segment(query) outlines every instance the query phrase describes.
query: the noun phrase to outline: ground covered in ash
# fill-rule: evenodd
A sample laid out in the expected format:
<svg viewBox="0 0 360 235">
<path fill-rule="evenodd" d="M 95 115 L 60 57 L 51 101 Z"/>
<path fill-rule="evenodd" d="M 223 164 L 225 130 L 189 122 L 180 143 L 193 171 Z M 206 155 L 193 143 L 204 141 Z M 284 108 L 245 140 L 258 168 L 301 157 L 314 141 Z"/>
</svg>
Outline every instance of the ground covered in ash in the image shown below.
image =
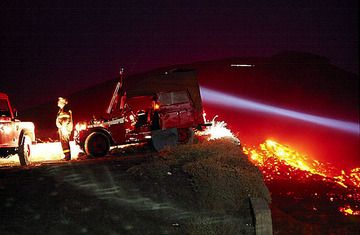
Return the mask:
<svg viewBox="0 0 360 235">
<path fill-rule="evenodd" d="M 181 146 L 175 149 L 170 149 L 157 154 L 151 151 L 141 155 L 122 150 L 116 152 L 122 156 L 64 162 L 49 163 L 36 166 L 4 168 L 0 169 L 0 228 L 1 234 L 223 234 L 254 234 L 254 226 L 248 197 L 261 197 L 270 203 L 270 195 L 263 181 L 260 171 L 249 162 L 238 146 L 228 141 L 214 141 L 195 145 Z"/>
</svg>

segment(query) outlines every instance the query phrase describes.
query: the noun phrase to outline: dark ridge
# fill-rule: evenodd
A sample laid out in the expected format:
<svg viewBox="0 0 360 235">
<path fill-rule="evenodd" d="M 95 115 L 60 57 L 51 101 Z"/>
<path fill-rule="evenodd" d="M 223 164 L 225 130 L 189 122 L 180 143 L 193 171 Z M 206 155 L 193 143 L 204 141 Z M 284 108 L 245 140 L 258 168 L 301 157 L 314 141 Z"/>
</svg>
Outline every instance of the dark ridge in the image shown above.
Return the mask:
<svg viewBox="0 0 360 235">
<path fill-rule="evenodd" d="M 302 64 L 306 63 L 307 64 L 329 64 L 330 60 L 324 57 L 314 54 L 305 52 L 289 51 L 283 51 L 270 57 L 272 60 L 279 63 Z"/>
</svg>

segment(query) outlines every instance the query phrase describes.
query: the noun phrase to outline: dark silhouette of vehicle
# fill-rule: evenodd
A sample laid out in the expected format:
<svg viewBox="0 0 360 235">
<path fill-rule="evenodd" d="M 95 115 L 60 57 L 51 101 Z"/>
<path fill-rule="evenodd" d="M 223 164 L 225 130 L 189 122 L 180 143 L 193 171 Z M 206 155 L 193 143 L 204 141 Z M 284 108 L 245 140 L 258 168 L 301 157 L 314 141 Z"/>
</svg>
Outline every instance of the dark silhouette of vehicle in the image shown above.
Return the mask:
<svg viewBox="0 0 360 235">
<path fill-rule="evenodd" d="M 193 141 L 194 130 L 202 130 L 202 127 L 207 125 L 204 121 L 200 92 L 195 70 L 182 70 L 178 69 L 176 70 L 160 72 L 154 75 L 150 75 L 144 79 L 136 82 L 132 81 L 125 81 L 123 77 L 123 71 L 120 72 L 120 77 L 107 110 L 108 118 L 103 118 L 99 119 L 93 118 L 90 122 L 77 124 L 74 138 L 76 142 L 84 151 L 87 155 L 96 156 L 103 156 L 107 154 L 111 146 L 123 145 L 132 143 L 147 142 L 151 143 L 156 150 L 160 150 L 167 146 L 173 146 L 178 144 L 189 143 Z"/>
<path fill-rule="evenodd" d="M 22 165 L 27 165 L 29 162 L 29 158 L 31 154 L 31 146 L 35 139 L 35 128 L 33 122 L 22 122 L 17 119 L 17 112 L 11 106 L 8 96 L 4 93 L 0 93 L 0 158 L 8 157 L 11 155 L 18 154 L 20 163 Z"/>
</svg>

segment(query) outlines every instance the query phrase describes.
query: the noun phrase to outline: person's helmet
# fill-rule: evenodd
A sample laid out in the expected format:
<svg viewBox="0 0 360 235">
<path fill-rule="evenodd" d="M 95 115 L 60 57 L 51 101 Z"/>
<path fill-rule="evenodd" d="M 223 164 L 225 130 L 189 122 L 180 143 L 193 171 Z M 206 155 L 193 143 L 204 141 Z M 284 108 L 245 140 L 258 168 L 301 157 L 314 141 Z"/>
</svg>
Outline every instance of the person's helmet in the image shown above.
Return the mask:
<svg viewBox="0 0 360 235">
<path fill-rule="evenodd" d="M 67 99 L 62 97 L 58 97 L 58 101 L 63 102 L 61 103 L 67 104 L 68 102 L 68 100 Z"/>
</svg>

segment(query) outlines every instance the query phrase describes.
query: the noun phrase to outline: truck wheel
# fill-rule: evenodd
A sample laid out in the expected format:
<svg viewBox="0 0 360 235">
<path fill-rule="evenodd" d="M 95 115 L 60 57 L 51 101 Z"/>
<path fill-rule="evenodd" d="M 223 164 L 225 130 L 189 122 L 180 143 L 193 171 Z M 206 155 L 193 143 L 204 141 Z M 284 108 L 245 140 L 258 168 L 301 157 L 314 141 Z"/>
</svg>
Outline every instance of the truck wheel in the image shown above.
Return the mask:
<svg viewBox="0 0 360 235">
<path fill-rule="evenodd" d="M 194 139 L 194 132 L 192 128 L 178 128 L 178 142 L 181 144 L 192 144 Z"/>
<path fill-rule="evenodd" d="M 31 148 L 32 142 L 29 136 L 25 135 L 22 138 L 21 143 L 19 147 L 18 155 L 19 157 L 19 161 L 21 166 L 25 166 L 29 164 L 29 160 L 31 152 Z"/>
<path fill-rule="evenodd" d="M 107 136 L 105 134 L 97 132 L 93 132 L 86 138 L 85 142 L 85 146 L 84 146 L 86 154 L 96 157 L 100 157 L 105 156 L 108 152 L 110 148 L 109 140 Z"/>
</svg>

